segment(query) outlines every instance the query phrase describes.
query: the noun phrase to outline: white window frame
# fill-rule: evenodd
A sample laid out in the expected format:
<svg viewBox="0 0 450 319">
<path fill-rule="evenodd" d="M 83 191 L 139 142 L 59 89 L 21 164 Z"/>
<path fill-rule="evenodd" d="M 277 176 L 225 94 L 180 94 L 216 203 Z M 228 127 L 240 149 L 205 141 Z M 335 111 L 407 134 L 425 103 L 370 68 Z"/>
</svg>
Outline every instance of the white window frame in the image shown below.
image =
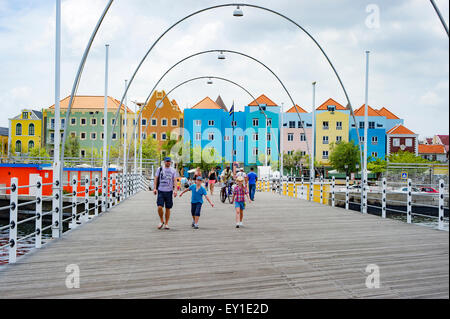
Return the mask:
<svg viewBox="0 0 450 319">
<path fill-rule="evenodd" d="M 195 141 L 201 141 L 201 133 L 200 132 L 196 132 L 195 135 Z"/>
<path fill-rule="evenodd" d="M 342 142 L 343 139 L 342 136 L 336 136 L 336 143 L 338 143 Z"/>
<path fill-rule="evenodd" d="M 87 140 L 87 132 L 80 132 L 80 140 Z M 85 137 L 83 139 L 83 135 L 84 133 Z"/>
<path fill-rule="evenodd" d="M 329 144 L 329 136 L 323 136 L 322 140 L 322 144 Z"/>
<path fill-rule="evenodd" d="M 157 133 L 156 132 L 152 132 L 151 135 L 151 137 L 155 140 L 157 140 Z"/>
<path fill-rule="evenodd" d="M 199 127 L 201 127 L 202 121 L 200 120 L 194 120 L 194 126 Z"/>
<path fill-rule="evenodd" d="M 329 126 L 329 121 L 322 121 L 322 129 L 325 130 L 329 130 L 330 124 Z M 326 123 L 327 125 L 324 124 Z"/>
<path fill-rule="evenodd" d="M 395 147 L 399 147 L 400 145 L 400 138 L 393 138 L 392 143 L 393 146 Z"/>
<path fill-rule="evenodd" d="M 336 124 L 336 130 L 342 130 L 343 125 L 342 121 L 337 121 Z"/>
<path fill-rule="evenodd" d="M 269 127 L 273 126 L 272 125 L 272 119 L 270 118 L 268 118 L 266 122 L 266 125 Z"/>
<path fill-rule="evenodd" d="M 211 132 L 209 132 L 208 135 L 208 140 L 210 141 L 214 141 L 215 139 L 215 134 Z"/>
<path fill-rule="evenodd" d="M 253 118 L 252 121 L 252 123 L 254 127 L 258 127 L 259 125 L 259 119 L 257 118 Z"/>
<path fill-rule="evenodd" d="M 258 133 L 253 133 L 252 136 L 252 141 L 258 141 L 259 140 L 259 136 Z"/>
<path fill-rule="evenodd" d="M 240 136 L 238 136 L 238 141 L 242 142 L 245 141 L 245 137 L 242 135 Z"/>
<path fill-rule="evenodd" d="M 177 127 L 178 125 L 178 119 L 174 118 L 172 118 L 171 123 L 172 128 L 173 127 Z"/>
<path fill-rule="evenodd" d="M 294 133 L 288 133 L 287 135 L 287 139 L 290 143 L 291 142 L 294 140 Z"/>
<path fill-rule="evenodd" d="M 213 120 L 208 120 L 208 126 L 214 126 L 215 125 L 215 121 Z"/>
<path fill-rule="evenodd" d="M 405 146 L 408 147 L 412 147 L 413 145 L 413 139 L 411 138 L 406 138 L 405 141 Z"/>
<path fill-rule="evenodd" d="M 84 149 L 80 149 L 80 156 L 81 158 L 85 158 L 86 156 L 86 150 Z"/>
<path fill-rule="evenodd" d="M 329 151 L 326 150 L 322 152 L 322 159 L 328 159 L 329 157 Z"/>
<path fill-rule="evenodd" d="M 306 134 L 305 133 L 301 133 L 300 136 L 300 140 L 301 142 L 305 142 L 306 140 Z"/>
<path fill-rule="evenodd" d="M 97 124 L 97 120 L 98 119 L 94 118 L 89 119 L 92 120 L 90 122 L 91 126 L 96 126 Z M 94 121 L 95 123 L 96 124 L 93 123 Z"/>
<path fill-rule="evenodd" d="M 378 136 L 372 136 L 371 141 L 372 145 L 377 145 L 378 143 Z"/>
<path fill-rule="evenodd" d="M 167 134 L 165 133 L 161 133 L 161 139 L 162 141 L 166 141 L 167 139 Z"/>
<path fill-rule="evenodd" d="M 157 126 L 157 119 L 153 119 L 155 118 L 151 119 L 151 126 Z"/>
<path fill-rule="evenodd" d="M 87 121 L 88 123 L 87 119 L 88 118 L 80 118 L 80 126 L 87 126 Z M 85 122 L 85 124 L 83 124 L 83 119 Z"/>
<path fill-rule="evenodd" d="M 372 157 L 377 158 L 378 158 L 378 152 L 372 152 L 371 155 Z"/>
<path fill-rule="evenodd" d="M 76 126 L 77 120 L 77 118 L 73 117 L 71 118 L 70 119 L 70 125 L 72 126 Z"/>
<path fill-rule="evenodd" d="M 112 136 L 112 140 L 117 140 L 117 133 L 113 133 Z"/>
<path fill-rule="evenodd" d="M 225 142 L 230 141 L 230 136 L 226 136 L 228 135 L 224 136 L 224 140 Z"/>
<path fill-rule="evenodd" d="M 90 135 L 90 140 L 97 140 L 97 133 L 95 132 L 91 132 Z M 93 138 L 93 134 L 95 134 L 95 138 Z"/>
<path fill-rule="evenodd" d="M 162 118 L 161 121 L 161 126 L 166 127 L 168 126 L 168 119 L 166 118 Z M 164 120 L 166 123 L 167 124 L 164 124 Z"/>
<path fill-rule="evenodd" d="M 252 149 L 252 156 L 258 156 L 258 147 L 257 149 L 256 147 Z"/>
<path fill-rule="evenodd" d="M 147 125 L 147 119 L 143 118 L 141 120 L 141 126 L 142 126 L 146 127 Z"/>
</svg>

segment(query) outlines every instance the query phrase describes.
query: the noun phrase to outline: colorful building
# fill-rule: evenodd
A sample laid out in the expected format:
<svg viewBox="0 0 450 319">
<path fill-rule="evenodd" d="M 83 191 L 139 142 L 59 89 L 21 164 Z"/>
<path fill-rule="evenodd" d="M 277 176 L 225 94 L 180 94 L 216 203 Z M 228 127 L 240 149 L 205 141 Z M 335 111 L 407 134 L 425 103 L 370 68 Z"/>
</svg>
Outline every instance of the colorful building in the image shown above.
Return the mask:
<svg viewBox="0 0 450 319">
<path fill-rule="evenodd" d="M 164 90 L 162 91 L 155 91 L 147 104 L 142 111 L 141 123 L 143 132 L 143 140 L 150 136 L 159 142 L 160 146 L 170 138 L 177 139 L 182 135 L 181 129 L 184 125 L 184 115 L 182 111 L 175 100 L 171 101 Z M 170 132 L 171 136 L 166 135 Z"/>
<path fill-rule="evenodd" d="M 368 150 L 367 155 L 369 160 L 373 159 L 374 160 L 378 158 L 385 159 L 386 153 L 386 117 L 381 115 L 369 105 L 368 108 L 368 128 L 367 132 L 368 136 L 367 146 Z M 350 118 L 350 126 L 349 139 L 358 145 L 358 137 L 357 132 L 359 133 L 362 149 L 364 152 L 365 114 L 365 105 L 362 105 L 361 107 L 354 111 L 354 113 L 358 127 L 356 128 L 352 118 Z"/>
<path fill-rule="evenodd" d="M 418 147 L 418 153 L 421 157 L 430 161 L 437 161 L 442 163 L 446 163 L 448 161 L 445 146 L 441 144 L 427 145 L 429 144 L 419 144 Z"/>
<path fill-rule="evenodd" d="M 401 151 L 407 151 L 413 153 L 417 156 L 418 154 L 418 135 L 413 132 L 404 126 L 400 124 L 398 124 L 388 131 L 386 132 L 387 144 L 387 156 L 394 153 Z"/>
<path fill-rule="evenodd" d="M 67 140 L 71 137 L 78 139 L 80 146 L 80 157 L 85 157 L 90 152 L 96 152 L 100 153 L 103 148 L 104 114 L 104 96 L 76 96 L 74 99 L 69 120 L 67 124 Z M 107 101 L 107 121 L 108 139 L 112 138 L 113 146 L 121 147 L 120 141 L 124 134 L 125 127 L 124 116 L 125 108 L 123 104 L 118 117 L 118 121 L 111 138 L 111 134 L 115 121 L 115 116 L 120 104 L 117 99 L 108 96 Z M 55 138 L 55 129 L 54 104 L 44 111 L 43 122 L 45 141 L 51 156 L 53 153 L 53 149 Z M 66 114 L 70 100 L 70 96 L 60 101 L 61 125 L 61 129 L 65 127 L 65 122 Z M 132 128 L 132 122 L 134 118 L 134 113 L 127 107 L 128 117 L 128 133 Z M 131 139 L 131 132 L 128 138 Z"/>
<path fill-rule="evenodd" d="M 297 151 L 300 151 L 303 156 L 312 153 L 312 113 L 309 113 L 300 106 L 296 105 L 291 108 L 283 114 L 283 131 L 282 135 L 283 141 L 282 145 L 283 149 L 283 153 L 292 154 Z M 301 120 L 296 112 L 300 113 Z"/>
<path fill-rule="evenodd" d="M 384 116 L 386 119 L 386 128 L 385 126 L 386 131 L 387 131 L 399 124 L 403 125 L 404 124 L 404 120 L 399 118 L 399 117 L 386 108 L 384 106 L 383 108 L 375 110 L 380 116 Z"/>
<path fill-rule="evenodd" d="M 0 145 L 1 149 L 0 154 L 1 157 L 0 158 L 3 159 L 8 156 L 8 151 L 9 133 L 9 128 L 1 127 L 0 128 Z"/>
<path fill-rule="evenodd" d="M 337 144 L 343 141 L 348 143 L 349 137 L 349 125 L 350 121 L 349 110 L 334 100 L 330 98 L 316 109 L 316 119 L 315 128 L 316 132 L 315 145 L 315 158 L 321 165 L 328 165 L 330 156 L 332 151 L 331 147 L 333 144 Z"/>
<path fill-rule="evenodd" d="M 28 154 L 30 150 L 36 147 L 38 148 L 43 145 L 42 122 L 42 112 L 28 109 L 23 109 L 21 114 L 9 120 L 9 140 L 8 145 L 10 145 L 10 153 L 13 155 L 23 155 Z"/>
</svg>

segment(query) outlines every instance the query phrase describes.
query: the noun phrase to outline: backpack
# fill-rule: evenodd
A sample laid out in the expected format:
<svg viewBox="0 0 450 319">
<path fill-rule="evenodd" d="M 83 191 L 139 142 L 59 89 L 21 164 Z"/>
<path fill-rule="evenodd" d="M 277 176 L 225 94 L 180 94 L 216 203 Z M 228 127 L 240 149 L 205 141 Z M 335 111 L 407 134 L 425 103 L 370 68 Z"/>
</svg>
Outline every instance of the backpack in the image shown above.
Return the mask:
<svg viewBox="0 0 450 319">
<path fill-rule="evenodd" d="M 157 182 L 155 188 L 156 186 L 155 190 L 158 190 L 161 178 L 163 175 L 162 166 L 160 166 L 159 171 L 161 173 L 159 173 Z"/>
</svg>

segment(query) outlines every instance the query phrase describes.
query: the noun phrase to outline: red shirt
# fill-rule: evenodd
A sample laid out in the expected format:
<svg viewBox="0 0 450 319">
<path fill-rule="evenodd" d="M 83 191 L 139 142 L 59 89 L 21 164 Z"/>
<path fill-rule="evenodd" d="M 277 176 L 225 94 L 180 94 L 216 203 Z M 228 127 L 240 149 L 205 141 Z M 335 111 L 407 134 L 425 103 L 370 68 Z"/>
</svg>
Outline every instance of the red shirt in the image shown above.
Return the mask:
<svg viewBox="0 0 450 319">
<path fill-rule="evenodd" d="M 240 186 L 236 186 L 233 191 L 233 192 L 235 196 L 235 201 L 238 202 L 245 202 L 245 195 L 249 194 L 245 186 L 241 188 Z"/>
</svg>

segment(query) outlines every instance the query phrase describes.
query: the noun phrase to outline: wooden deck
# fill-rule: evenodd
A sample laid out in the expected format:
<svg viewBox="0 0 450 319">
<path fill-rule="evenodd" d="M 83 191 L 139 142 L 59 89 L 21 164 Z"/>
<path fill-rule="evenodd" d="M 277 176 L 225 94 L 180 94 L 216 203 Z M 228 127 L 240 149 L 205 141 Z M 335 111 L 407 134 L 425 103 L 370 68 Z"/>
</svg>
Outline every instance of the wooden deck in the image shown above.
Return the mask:
<svg viewBox="0 0 450 319">
<path fill-rule="evenodd" d="M 449 233 L 378 217 L 266 193 L 257 193 L 257 201 L 249 205 L 245 215 L 244 228 L 235 229 L 233 207 L 229 204 L 221 204 L 215 194 L 216 208 L 211 208 L 205 201 L 198 231 L 191 228 L 189 195 L 175 201 L 170 231 L 156 230 L 158 219 L 155 210 L 155 196 L 149 192 L 142 192 L 125 202 L 106 214 L 65 235 L 62 239 L 53 241 L 39 251 L 34 251 L 18 260 L 18 264 L 5 266 L 0 272 L 0 298 L 449 298 Z M 380 267 L 381 287 L 377 289 L 365 288 L 367 264 L 376 264 Z M 81 287 L 77 289 L 66 289 L 66 266 L 70 264 L 77 264 L 80 269 Z"/>
</svg>

